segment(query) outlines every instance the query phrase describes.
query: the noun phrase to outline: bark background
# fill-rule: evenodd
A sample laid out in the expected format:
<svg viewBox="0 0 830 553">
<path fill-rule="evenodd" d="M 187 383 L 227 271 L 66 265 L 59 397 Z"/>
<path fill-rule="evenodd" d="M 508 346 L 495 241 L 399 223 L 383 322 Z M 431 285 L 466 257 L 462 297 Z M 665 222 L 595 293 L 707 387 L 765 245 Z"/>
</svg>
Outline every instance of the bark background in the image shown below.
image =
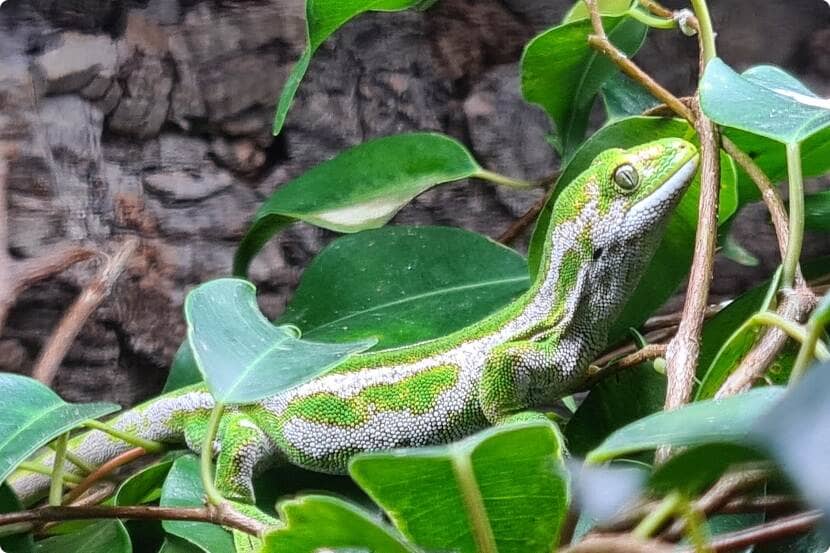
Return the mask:
<svg viewBox="0 0 830 553">
<path fill-rule="evenodd" d="M 101 399 L 128 405 L 159 391 L 185 329 L 180 307 L 187 291 L 195 284 L 229 272 L 234 249 L 256 207 L 283 182 L 348 147 L 371 138 L 409 130 L 437 130 L 463 140 L 486 167 L 530 180 L 550 174 L 559 163 L 543 136 L 551 131 L 542 112 L 521 102 L 516 63 L 526 40 L 560 19 L 570 3 L 560 0 L 442 0 L 425 13 L 369 14 L 350 23 L 318 50 L 282 134 L 275 139 L 269 132 L 276 97 L 303 44 L 303 0 L 244 1 L 152 0 L 8 0 L 0 9 L 0 140 L 15 142 L 21 154 L 11 167 L 9 188 L 10 250 L 17 257 L 35 256 L 45 246 L 68 241 L 86 242 L 105 249 L 121 235 L 139 235 L 142 245 L 111 296 L 87 324 L 65 360 L 55 385 L 66 400 Z M 787 68 L 823 96 L 830 96 L 830 7 L 822 0 L 721 0 L 711 2 L 721 56 L 738 68 L 771 62 Z M 456 225 L 497 237 L 538 196 L 464 182 L 425 193 L 399 214 L 395 222 Z M 27 373 L 44 340 L 95 267 L 88 262 L 29 290 L 18 302 L 0 339 L 0 370 Z M 271 315 L 281 311 L 307 262 L 334 234 L 298 224 L 270 243 L 254 263 L 252 275 L 260 287 L 262 307 Z M 763 208 L 750 205 L 735 226 L 745 246 L 762 258 L 762 266 L 751 270 L 721 259 L 716 266 L 715 297 L 730 297 L 771 272 L 778 262 L 773 235 Z M 652 32 L 637 60 L 673 90 L 682 93 L 693 89 L 697 65 L 695 40 L 674 33 Z M 826 235 L 808 237 L 805 255 L 830 251 Z"/>
</svg>

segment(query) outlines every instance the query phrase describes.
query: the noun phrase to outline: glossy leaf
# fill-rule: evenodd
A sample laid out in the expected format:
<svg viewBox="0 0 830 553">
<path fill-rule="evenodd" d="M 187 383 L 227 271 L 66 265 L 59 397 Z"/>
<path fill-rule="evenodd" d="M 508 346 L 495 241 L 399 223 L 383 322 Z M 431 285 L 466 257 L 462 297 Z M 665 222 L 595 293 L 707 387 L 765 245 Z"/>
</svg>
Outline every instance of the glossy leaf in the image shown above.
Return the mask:
<svg viewBox="0 0 830 553">
<path fill-rule="evenodd" d="M 306 0 L 306 47 L 301 56 L 294 66 L 284 86 L 277 105 L 273 127 L 273 135 L 279 134 L 298 88 L 308 68 L 314 53 L 335 31 L 353 18 L 367 11 L 382 11 L 389 12 L 400 11 L 425 4 L 425 0 Z"/>
<path fill-rule="evenodd" d="M 192 455 L 186 455 L 176 459 L 164 483 L 159 505 L 169 507 L 196 507 L 204 505 L 204 490 L 202 486 L 198 459 Z M 179 521 L 163 521 L 162 525 L 165 531 L 196 545 L 206 553 L 235 553 L 233 538 L 229 532 L 216 525 L 203 522 Z"/>
<path fill-rule="evenodd" d="M 450 137 L 432 133 L 407 133 L 372 140 L 345 151 L 334 158 L 315 167 L 280 187 L 261 205 L 237 250 L 234 262 L 234 274 L 244 276 L 253 257 L 272 236 L 291 223 L 300 220 L 328 229 L 340 232 L 353 232 L 382 226 L 394 216 L 400 208 L 418 195 L 437 184 L 454 181 L 475 175 L 482 170 L 464 146 Z"/>
<path fill-rule="evenodd" d="M 800 143 L 819 131 L 830 127 L 830 103 L 817 96 L 796 79 L 779 68 L 771 66 L 756 66 L 739 75 L 717 57 L 709 62 L 700 84 L 701 107 L 706 115 L 719 124 L 740 129 L 784 143 Z"/>
<path fill-rule="evenodd" d="M 656 309 L 669 298 L 687 275 L 691 262 L 697 218 L 697 210 L 700 178 L 696 176 L 670 220 L 659 248 L 631 298 L 611 330 L 609 339 L 612 343 L 626 335 L 629 328 L 636 328 Z M 607 149 L 616 147 L 628 148 L 653 140 L 669 137 L 676 137 L 695 142 L 696 136 L 689 124 L 682 120 L 640 116 L 619 120 L 597 131 L 579 150 L 562 171 L 552 194 L 541 212 L 529 246 L 528 263 L 530 274 L 534 276 L 538 269 L 542 250 L 554 204 L 562 190 L 590 165 L 596 156 Z M 726 221 L 735 211 L 738 204 L 735 165 L 728 156 L 722 155 L 721 201 L 719 207 L 719 222 Z"/>
<path fill-rule="evenodd" d="M 743 394 L 722 399 L 697 402 L 675 410 L 656 413 L 617 430 L 587 456 L 588 462 L 599 463 L 637 451 L 651 450 L 663 446 L 687 446 L 718 442 L 746 443 L 753 425 L 782 398 L 784 390 L 779 387 L 770 386 L 751 390 Z"/>
<path fill-rule="evenodd" d="M 187 541 L 173 536 L 167 536 L 158 552 L 159 553 L 202 553 L 203 550 Z"/>
<path fill-rule="evenodd" d="M 129 536 L 123 524 L 118 520 L 102 520 L 86 526 L 75 532 L 47 538 L 36 543 L 35 553 L 61 553 L 72 552 L 95 553 L 132 553 L 132 548 Z"/>
<path fill-rule="evenodd" d="M 94 419 L 118 410 L 118 405 L 106 403 L 73 404 L 64 402 L 57 394 L 36 380 L 16 374 L 0 373 L 0 458 L 0 483 L 2 483 L 18 464 L 30 456 L 39 448 L 60 435 L 90 419 Z"/>
<path fill-rule="evenodd" d="M 262 315 L 256 303 L 255 288 L 247 280 L 225 278 L 208 282 L 189 292 L 185 302 L 185 314 L 188 324 L 188 336 L 194 357 L 208 387 L 217 400 L 224 403 L 249 403 L 300 384 L 332 368 L 354 353 L 365 350 L 374 344 L 374 340 L 341 344 L 326 344 L 307 341 L 296 337 L 296 331 L 286 327 L 276 327 Z"/>
<path fill-rule="evenodd" d="M 499 553 L 524 552 L 549 552 L 557 541 L 561 524 L 567 512 L 568 498 L 567 475 L 563 465 L 559 435 L 551 423 L 541 421 L 510 424 L 491 428 L 449 446 L 397 450 L 360 455 L 350 462 L 350 474 L 387 513 L 402 533 L 424 549 L 465 553 L 477 551 L 476 539 L 485 539 L 490 533 Z"/>
<path fill-rule="evenodd" d="M 34 549 L 34 542 L 30 533 L 26 533 L 2 537 L 0 537 L 0 550 L 9 553 L 31 553 Z M 24 507 L 9 487 L 4 484 L 0 484 L 0 514 L 13 512 L 22 510 Z"/>
<path fill-rule="evenodd" d="M 783 400 L 758 421 L 755 427 L 755 434 L 760 442 L 768 449 L 788 476 L 800 489 L 805 499 L 828 516 L 826 522 L 830 525 L 830 481 L 827 477 L 830 472 L 830 403 L 827 398 L 830 393 L 830 362 L 813 367 L 788 393 Z"/>
<path fill-rule="evenodd" d="M 650 362 L 612 374 L 593 387 L 565 428 L 565 435 L 570 453 L 575 456 L 582 457 L 598 446 L 615 430 L 651 414 L 662 410 L 665 396 L 666 384 L 666 377 L 655 370 Z"/>
<path fill-rule="evenodd" d="M 805 229 L 813 231 L 830 232 L 830 189 L 812 194 L 805 195 Z"/>
<path fill-rule="evenodd" d="M 393 529 L 387 527 L 362 509 L 350 503 L 333 497 L 317 495 L 308 495 L 295 499 L 281 502 L 277 507 L 286 526 L 267 533 L 264 538 L 262 553 L 280 553 L 289 551 L 293 553 L 315 553 L 322 550 L 343 549 L 384 553 L 412 553 L 418 550 L 408 543 Z"/>
<path fill-rule="evenodd" d="M 602 96 L 608 120 L 615 121 L 627 117 L 638 116 L 660 103 L 644 88 L 623 73 L 614 73 L 604 84 L 601 89 Z"/>
<path fill-rule="evenodd" d="M 511 301 L 527 289 L 529 282 L 526 262 L 519 254 L 481 235 L 459 229 L 438 227 L 389 227 L 338 238 L 319 254 L 304 272 L 299 287 L 277 324 L 293 324 L 301 329 L 305 339 L 333 342 L 379 338 L 374 349 L 386 349 L 445 336 L 479 320 Z"/>
<path fill-rule="evenodd" d="M 589 45 L 587 37 L 593 33 L 590 21 L 581 19 L 555 27 L 536 36 L 525 48 L 521 61 L 521 87 L 525 99 L 542 107 L 556 124 L 555 142 L 563 158 L 569 159 L 584 139 L 592 106 L 601 86 L 617 69 L 611 61 Z M 643 43 L 647 30 L 645 25 L 628 17 L 603 17 L 603 24 L 610 41 L 628 55 L 633 55 Z"/>
<path fill-rule="evenodd" d="M 741 463 L 761 460 L 765 457 L 755 449 L 743 445 L 728 443 L 707 443 L 678 452 L 656 469 L 649 480 L 649 486 L 659 493 L 668 493 L 675 490 L 680 491 L 688 497 L 693 497 L 705 490 L 717 481 L 729 468 Z"/>
<path fill-rule="evenodd" d="M 771 281 L 742 295 L 731 303 L 704 325 L 702 336 L 702 344 L 698 367 L 702 378 L 696 393 L 696 400 L 712 398 L 751 348 L 764 329 L 759 326 L 744 328 L 744 322 L 756 313 L 766 310 L 773 306 L 780 281 L 780 269 Z M 717 344 L 721 345 L 715 350 Z"/>
<path fill-rule="evenodd" d="M 114 497 L 114 505 L 138 505 L 155 502 L 160 499 L 164 482 L 173 465 L 174 459 L 169 458 L 144 468 L 133 474 L 121 483 Z"/>
<path fill-rule="evenodd" d="M 202 377 L 187 339 L 185 339 L 182 343 L 174 356 L 166 382 L 162 391 L 162 395 L 202 381 Z"/>
</svg>

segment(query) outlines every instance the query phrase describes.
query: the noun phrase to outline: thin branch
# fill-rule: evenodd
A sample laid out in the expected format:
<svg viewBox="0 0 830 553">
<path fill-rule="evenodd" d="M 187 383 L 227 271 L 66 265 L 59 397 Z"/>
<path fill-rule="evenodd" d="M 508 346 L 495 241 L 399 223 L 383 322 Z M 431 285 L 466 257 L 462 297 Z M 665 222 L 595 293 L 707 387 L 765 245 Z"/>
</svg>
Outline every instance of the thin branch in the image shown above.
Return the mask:
<svg viewBox="0 0 830 553">
<path fill-rule="evenodd" d="M 133 448 L 117 456 L 103 464 L 90 474 L 72 490 L 63 497 L 63 504 L 70 504 L 80 497 L 91 487 L 108 476 L 118 468 L 135 460 L 147 454 L 146 450 L 142 448 Z"/>
<path fill-rule="evenodd" d="M 804 507 L 804 502 L 794 496 L 776 495 L 765 495 L 767 496 L 747 497 L 740 497 L 731 500 L 717 510 L 718 513 L 735 514 L 755 512 L 763 512 L 768 514 L 789 513 Z"/>
<path fill-rule="evenodd" d="M 5 514 L 0 514 L 0 528 L 8 525 L 31 522 L 38 523 L 71 520 L 106 519 L 161 520 L 195 521 L 206 522 L 233 528 L 254 536 L 260 536 L 266 528 L 264 524 L 241 514 L 228 505 L 224 504 L 219 506 L 210 505 L 205 507 L 193 508 L 142 506 L 79 506 L 44 507 Z"/>
<path fill-rule="evenodd" d="M 669 344 L 666 356 L 668 381 L 665 405 L 665 410 L 672 410 L 688 402 L 692 392 L 700 347 L 700 336 L 707 306 L 716 246 L 720 177 L 718 136 L 715 126 L 699 110 L 699 104 L 696 104 L 696 127 L 701 143 L 701 184 L 698 222 L 693 259 L 683 312 L 677 333 Z"/>
<path fill-rule="evenodd" d="M 717 536 L 710 544 L 713 551 L 720 553 L 742 549 L 750 545 L 774 541 L 808 532 L 815 528 L 821 519 L 822 515 L 821 511 L 813 510 L 777 519 L 767 523 L 743 530 Z"/>
<path fill-rule="evenodd" d="M 532 205 L 520 218 L 513 222 L 507 230 L 498 237 L 498 241 L 502 244 L 510 244 L 517 238 L 531 225 L 542 210 L 549 196 L 550 195 L 546 194 Z"/>
<path fill-rule="evenodd" d="M 670 327 L 678 325 L 682 317 L 682 310 L 664 315 L 659 315 L 651 317 L 643 324 L 643 330 L 648 331 Z M 713 304 L 706 307 L 704 314 L 704 318 L 708 320 L 718 314 L 727 304 L 723 303 L 720 304 Z"/>
<path fill-rule="evenodd" d="M 564 549 L 560 549 L 560 553 L 671 553 L 675 551 L 675 544 L 665 544 L 652 540 L 648 541 L 639 539 L 634 537 L 629 534 L 618 534 L 616 535 L 592 535 L 580 542 Z"/>
<path fill-rule="evenodd" d="M 32 374 L 34 378 L 47 385 L 51 384 L 61 362 L 88 318 L 109 294 L 115 282 L 123 270 L 128 260 L 135 251 L 138 245 L 138 238 L 128 238 L 120 247 L 116 254 L 111 257 L 95 277 L 84 289 L 72 305 L 66 312 L 57 327 L 52 333 L 40 353 Z"/>
</svg>

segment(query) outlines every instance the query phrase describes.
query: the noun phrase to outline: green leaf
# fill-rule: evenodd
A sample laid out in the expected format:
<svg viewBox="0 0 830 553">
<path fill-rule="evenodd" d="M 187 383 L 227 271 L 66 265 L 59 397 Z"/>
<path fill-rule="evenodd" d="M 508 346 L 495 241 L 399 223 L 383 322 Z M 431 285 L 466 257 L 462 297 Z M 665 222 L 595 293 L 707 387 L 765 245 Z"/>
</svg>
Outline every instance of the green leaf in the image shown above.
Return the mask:
<svg viewBox="0 0 830 553">
<path fill-rule="evenodd" d="M 523 552 L 530 553 L 551 551 L 557 541 L 561 525 L 567 512 L 568 486 L 558 433 L 549 421 L 537 421 L 497 426 L 448 446 L 400 450 L 360 455 L 352 460 L 349 471 L 352 476 L 386 512 L 403 534 L 427 550 L 453 550 L 464 553 L 477 551 L 477 540 L 486 540 L 489 535 L 500 553 Z"/>
<path fill-rule="evenodd" d="M 639 327 L 649 315 L 669 298 L 687 275 L 691 262 L 697 218 L 699 190 L 699 175 L 692 183 L 669 222 L 660 246 L 631 298 L 609 334 L 609 343 L 626 336 L 629 328 Z M 597 132 L 581 147 L 562 171 L 552 194 L 540 214 L 529 246 L 528 265 L 532 278 L 538 270 L 541 254 L 555 202 L 562 190 L 590 165 L 596 156 L 607 149 L 616 147 L 627 148 L 660 138 L 677 137 L 694 142 L 698 139 L 689 124 L 683 120 L 640 116 L 623 119 L 608 125 Z M 735 164 L 728 156 L 722 154 L 721 200 L 719 207 L 719 222 L 724 222 L 734 213 L 738 205 Z"/>
<path fill-rule="evenodd" d="M 663 446 L 688 446 L 716 442 L 729 442 L 744 443 L 752 427 L 758 419 L 780 400 L 784 392 L 783 388 L 770 386 L 751 390 L 747 393 L 718 400 L 710 400 L 694 403 L 675 410 L 656 413 L 626 426 L 613 433 L 597 448 L 588 455 L 587 461 L 595 463 L 605 462 L 616 457 L 638 451 L 651 450 Z"/>
<path fill-rule="evenodd" d="M 73 552 L 96 553 L 132 553 L 132 548 L 129 536 L 123 524 L 117 520 L 103 520 L 87 526 L 76 532 L 52 537 L 36 542 L 35 553 L 60 553 Z"/>
<path fill-rule="evenodd" d="M 174 459 L 170 458 L 151 465 L 133 474 L 120 485 L 114 497 L 114 503 L 119 506 L 128 505 L 138 505 L 155 502 L 160 499 L 164 482 L 173 465 Z"/>
<path fill-rule="evenodd" d="M 173 536 L 167 536 L 164 541 L 158 553 L 202 553 L 203 550 L 187 541 Z"/>
<path fill-rule="evenodd" d="M 339 550 L 344 549 L 382 553 L 411 553 L 417 551 L 415 547 L 405 542 L 396 531 L 387 527 L 364 510 L 348 502 L 332 497 L 317 495 L 309 495 L 282 502 L 277 506 L 285 526 L 265 534 L 262 553 L 314 553 L 318 551 L 335 549 Z"/>
<path fill-rule="evenodd" d="M 368 11 L 376 11 L 393 12 L 423 5 L 425 0 L 306 0 L 306 47 L 288 78 L 278 101 L 273 126 L 273 135 L 279 135 L 299 85 L 307 70 L 314 52 L 339 28 L 356 16 Z"/>
<path fill-rule="evenodd" d="M 0 483 L 21 463 L 38 449 L 60 435 L 88 420 L 100 417 L 118 410 L 119 406 L 107 403 L 72 404 L 64 402 L 57 394 L 36 380 L 16 374 L 0 373 L 0 454 Z"/>
<path fill-rule="evenodd" d="M 569 160 L 584 139 L 587 128 L 590 112 L 596 96 L 604 82 L 617 70 L 613 62 L 592 48 L 586 39 L 593 32 L 590 21 L 583 19 L 564 24 L 541 33 L 526 45 L 521 61 L 521 84 L 524 97 L 527 101 L 541 106 L 556 124 L 556 141 L 562 157 Z M 643 43 L 647 30 L 645 25 L 626 17 L 602 17 L 609 40 L 628 55 L 633 55 Z"/>
<path fill-rule="evenodd" d="M 168 393 L 202 381 L 202 377 L 192 352 L 189 341 L 185 338 L 174 356 L 168 376 L 161 394 Z"/>
<path fill-rule="evenodd" d="M 246 274 L 250 261 L 267 241 L 278 231 L 297 220 L 301 220 L 327 229 L 349 233 L 382 226 L 393 217 L 399 209 L 419 194 L 440 183 L 455 181 L 475 175 L 482 170 L 465 147 L 455 140 L 443 135 L 431 133 L 408 133 L 371 140 L 345 151 L 334 158 L 317 166 L 282 186 L 265 201 L 257 212 L 235 255 L 234 273 L 239 276 Z"/>
<path fill-rule="evenodd" d="M 250 282 L 239 279 L 224 278 L 208 282 L 189 292 L 185 302 L 185 314 L 188 324 L 188 336 L 195 359 L 208 387 L 217 401 L 228 404 L 247 403 L 275 394 L 302 383 L 334 367 L 350 355 L 372 347 L 374 340 L 343 344 L 328 344 L 312 342 L 297 338 L 295 331 L 287 327 L 276 327 L 263 316 L 256 303 L 255 288 Z"/>
<path fill-rule="evenodd" d="M 668 493 L 676 490 L 682 492 L 688 497 L 694 497 L 712 485 L 731 467 L 740 463 L 762 460 L 764 456 L 754 449 L 743 445 L 728 443 L 708 443 L 681 451 L 674 455 L 667 461 L 656 468 L 649 481 L 650 487 L 659 493 Z"/>
<path fill-rule="evenodd" d="M 582 457 L 595 448 L 612 432 L 630 423 L 661 410 L 664 402 L 666 386 L 666 377 L 654 370 L 653 363 L 649 362 L 612 374 L 593 387 L 565 428 L 566 443 L 571 454 L 578 457 Z"/>
<path fill-rule="evenodd" d="M 632 8 L 633 4 L 632 0 L 599 0 L 597 4 L 600 15 L 615 16 L 621 16 L 626 14 Z M 585 19 L 589 18 L 589 13 L 584 0 L 577 0 L 568 11 L 562 20 L 563 24 Z"/>
<path fill-rule="evenodd" d="M 777 67 L 767 66 L 754 67 L 739 75 L 717 57 L 708 63 L 700 84 L 701 107 L 706 115 L 719 124 L 743 130 L 784 143 L 800 143 L 822 130 L 830 127 L 830 104 L 817 96 L 792 76 Z"/>
<path fill-rule="evenodd" d="M 298 326 L 306 339 L 332 342 L 378 338 L 375 349 L 386 349 L 442 337 L 482 319 L 519 296 L 529 285 L 526 262 L 518 253 L 481 235 L 459 229 L 439 227 L 389 227 L 339 238 L 318 254 L 306 270 L 295 295 L 277 322 Z"/>
<path fill-rule="evenodd" d="M 607 115 L 608 121 L 612 122 L 627 117 L 640 115 L 644 112 L 660 104 L 646 89 L 623 73 L 615 73 L 602 85 L 601 92 Z"/>
<path fill-rule="evenodd" d="M 827 477 L 830 472 L 830 403 L 827 399 L 830 394 L 830 362 L 814 366 L 796 385 L 790 388 L 784 399 L 756 423 L 755 432 L 757 438 L 773 456 L 787 475 L 800 489 L 806 501 L 825 513 L 825 522 L 830 523 L 830 481 Z"/>
<path fill-rule="evenodd" d="M 164 483 L 159 505 L 167 507 L 199 507 L 204 505 L 204 490 L 202 486 L 198 459 L 192 455 L 184 455 L 175 461 Z M 229 532 L 216 525 L 204 522 L 178 521 L 163 521 L 162 525 L 165 531 L 196 545 L 206 553 L 235 553 L 233 538 Z"/>
<path fill-rule="evenodd" d="M 741 295 L 705 324 L 702 334 L 702 344 L 698 367 L 699 372 L 703 377 L 696 393 L 696 400 L 713 398 L 718 390 L 738 365 L 746 353 L 752 348 L 763 328 L 758 326 L 746 328 L 742 325 L 756 313 L 769 309 L 773 305 L 780 280 L 780 269 L 771 281 Z"/>
<path fill-rule="evenodd" d="M 805 229 L 812 231 L 830 232 L 830 190 L 820 192 L 806 195 L 805 198 Z"/>
<path fill-rule="evenodd" d="M 31 553 L 34 549 L 34 541 L 30 532 L 25 534 L 18 534 L 4 537 L 0 537 L 0 550 L 10 553 Z M 12 490 L 6 484 L 0 484 L 0 514 L 19 511 L 24 508 Z"/>
</svg>

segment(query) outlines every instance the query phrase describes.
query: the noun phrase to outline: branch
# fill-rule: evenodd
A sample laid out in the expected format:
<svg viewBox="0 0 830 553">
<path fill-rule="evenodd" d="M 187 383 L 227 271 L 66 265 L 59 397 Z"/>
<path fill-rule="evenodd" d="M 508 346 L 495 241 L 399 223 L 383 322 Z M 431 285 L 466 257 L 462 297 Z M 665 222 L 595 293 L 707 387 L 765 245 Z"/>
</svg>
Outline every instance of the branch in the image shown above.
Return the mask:
<svg viewBox="0 0 830 553">
<path fill-rule="evenodd" d="M 143 506 L 122 506 L 118 507 L 102 506 L 78 506 L 44 507 L 0 515 L 0 528 L 8 525 L 32 522 L 38 523 L 71 520 L 106 519 L 158 520 L 170 520 L 207 522 L 239 530 L 251 535 L 260 536 L 266 530 L 266 525 L 241 514 L 225 503 L 218 506 L 211 505 L 197 508 L 190 508 Z"/>
<path fill-rule="evenodd" d="M 138 245 L 138 238 L 128 238 L 120 247 L 116 254 L 111 257 L 97 275 L 84 289 L 66 313 L 42 349 L 34 368 L 32 376 L 48 386 L 52 382 L 61 362 L 88 318 L 92 313 L 110 293 L 115 282 L 123 270 L 127 261 L 135 251 Z"/>
<path fill-rule="evenodd" d="M 696 120 L 695 126 L 701 141 L 701 184 L 698 222 L 693 259 L 685 302 L 677 333 L 669 344 L 666 356 L 667 388 L 665 410 L 672 410 L 688 402 L 692 392 L 700 347 L 700 336 L 707 306 L 716 246 L 720 177 L 718 136 L 715 126 L 699 111 L 699 103 L 695 101 Z"/>
<path fill-rule="evenodd" d="M 675 546 L 672 544 L 663 544 L 654 540 L 648 541 L 638 539 L 628 534 L 620 534 L 616 535 L 593 535 L 574 545 L 560 550 L 560 553 L 671 553 L 675 551 Z"/>
<path fill-rule="evenodd" d="M 135 460 L 147 454 L 146 450 L 142 448 L 133 448 L 109 460 L 87 476 L 80 483 L 64 496 L 63 503 L 70 504 L 79 498 L 91 487 L 98 482 L 105 478 L 118 468 Z"/>
<path fill-rule="evenodd" d="M 718 553 L 742 549 L 750 545 L 754 544 L 774 541 L 808 532 L 816 527 L 822 516 L 822 511 L 813 510 L 777 519 L 748 529 L 720 535 L 711 542 L 710 546 L 712 550 Z"/>
<path fill-rule="evenodd" d="M 517 238 L 534 222 L 549 198 L 549 194 L 546 194 L 532 205 L 520 218 L 513 222 L 509 228 L 498 237 L 497 241 L 503 244 L 510 244 Z"/>
</svg>

